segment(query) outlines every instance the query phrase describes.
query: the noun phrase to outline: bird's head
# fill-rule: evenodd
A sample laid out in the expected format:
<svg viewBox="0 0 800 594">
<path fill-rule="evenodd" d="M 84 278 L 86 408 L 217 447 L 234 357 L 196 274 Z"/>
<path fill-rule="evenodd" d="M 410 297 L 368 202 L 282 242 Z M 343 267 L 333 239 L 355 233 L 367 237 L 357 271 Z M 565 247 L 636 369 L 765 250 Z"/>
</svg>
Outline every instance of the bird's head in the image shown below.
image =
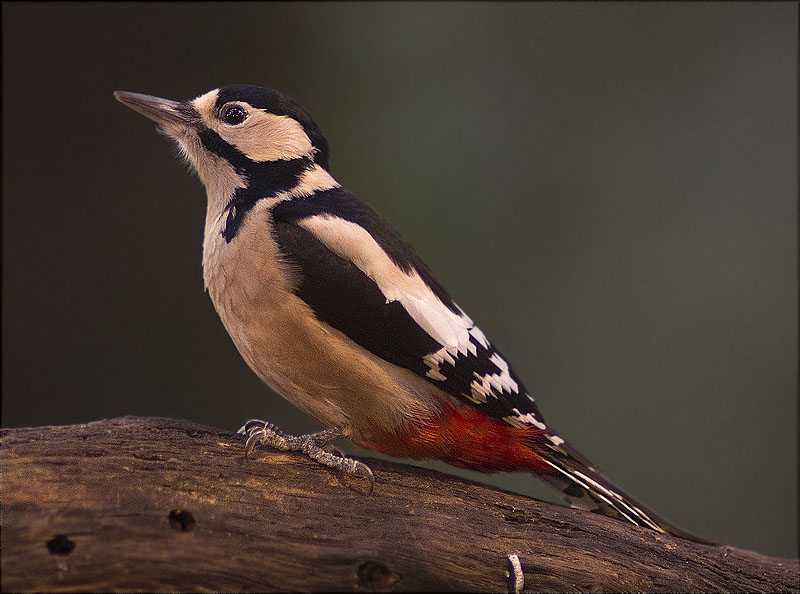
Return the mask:
<svg viewBox="0 0 800 594">
<path fill-rule="evenodd" d="M 308 159 L 328 170 L 328 145 L 319 128 L 303 108 L 286 95 L 274 90 L 248 85 L 229 85 L 203 94 L 194 99 L 180 102 L 132 92 L 117 91 L 113 94 L 120 102 L 156 122 L 164 133 L 176 140 L 202 180 L 216 173 L 214 163 L 221 159 L 228 162 L 241 174 L 247 174 L 250 163 Z"/>
<path fill-rule="evenodd" d="M 164 133 L 175 140 L 207 189 L 210 202 L 225 208 L 229 218 L 226 237 L 232 237 L 239 223 L 239 219 L 256 200 L 292 191 L 301 194 L 337 184 L 329 177 L 328 145 L 319 128 L 305 110 L 290 98 L 278 91 L 249 85 L 231 85 L 209 91 L 191 100 L 181 102 L 137 93 L 117 91 L 113 94 L 122 103 L 157 123 Z"/>
</svg>

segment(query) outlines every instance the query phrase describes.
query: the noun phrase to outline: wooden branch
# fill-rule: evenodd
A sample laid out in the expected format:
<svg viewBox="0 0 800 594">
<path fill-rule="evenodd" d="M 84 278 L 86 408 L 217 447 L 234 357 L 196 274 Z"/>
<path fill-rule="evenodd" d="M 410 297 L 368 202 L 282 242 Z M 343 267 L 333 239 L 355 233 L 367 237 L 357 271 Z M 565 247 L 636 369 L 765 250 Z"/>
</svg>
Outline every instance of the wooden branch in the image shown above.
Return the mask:
<svg viewBox="0 0 800 594">
<path fill-rule="evenodd" d="M 299 455 L 259 450 L 250 462 L 243 458 L 243 439 L 231 432 L 171 419 L 126 417 L 77 425 L 2 430 L 2 591 L 455 591 L 509 591 L 507 553 L 519 554 L 528 591 L 778 591 L 798 591 L 798 561 L 772 558 L 726 546 L 708 546 L 661 535 L 600 516 L 549 504 L 429 470 L 369 459 L 377 480 L 371 496 L 341 482 L 336 475 Z"/>
</svg>

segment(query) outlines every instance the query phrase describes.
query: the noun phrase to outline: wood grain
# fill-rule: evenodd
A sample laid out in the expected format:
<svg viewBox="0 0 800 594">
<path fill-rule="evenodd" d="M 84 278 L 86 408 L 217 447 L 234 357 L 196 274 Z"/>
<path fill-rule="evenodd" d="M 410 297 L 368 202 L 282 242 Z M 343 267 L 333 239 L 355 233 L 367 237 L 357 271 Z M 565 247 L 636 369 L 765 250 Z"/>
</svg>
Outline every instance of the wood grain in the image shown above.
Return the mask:
<svg viewBox="0 0 800 594">
<path fill-rule="evenodd" d="M 525 573 L 525 591 L 609 592 L 740 591 L 800 591 L 798 561 L 772 558 L 727 546 L 709 546 L 665 536 L 597 515 L 545 503 L 425 469 L 368 459 L 377 481 L 372 495 L 363 494 L 365 485 L 346 485 L 333 473 L 298 455 L 259 450 L 249 462 L 243 458 L 243 439 L 231 432 L 172 419 L 127 417 L 76 425 L 2 430 L 2 591 L 378 591 L 509 591 L 507 553 L 518 553 Z"/>
</svg>

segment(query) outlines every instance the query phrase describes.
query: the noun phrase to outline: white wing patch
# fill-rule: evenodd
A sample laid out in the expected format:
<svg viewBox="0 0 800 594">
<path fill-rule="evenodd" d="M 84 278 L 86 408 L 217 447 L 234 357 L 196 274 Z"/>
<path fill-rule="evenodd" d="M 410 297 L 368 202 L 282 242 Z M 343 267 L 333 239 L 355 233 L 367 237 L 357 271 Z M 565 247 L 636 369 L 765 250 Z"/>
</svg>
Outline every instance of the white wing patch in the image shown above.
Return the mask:
<svg viewBox="0 0 800 594">
<path fill-rule="evenodd" d="M 469 338 L 473 323 L 467 316 L 454 313 L 443 304 L 425 283 L 416 271 L 406 273 L 395 264 L 370 234 L 360 225 L 328 214 L 311 216 L 298 222 L 300 226 L 311 232 L 327 247 L 342 258 L 351 261 L 366 275 L 376 283 L 388 302 L 399 301 L 411 318 L 435 340 L 444 346 L 449 352 L 466 353 L 471 345 Z"/>
</svg>

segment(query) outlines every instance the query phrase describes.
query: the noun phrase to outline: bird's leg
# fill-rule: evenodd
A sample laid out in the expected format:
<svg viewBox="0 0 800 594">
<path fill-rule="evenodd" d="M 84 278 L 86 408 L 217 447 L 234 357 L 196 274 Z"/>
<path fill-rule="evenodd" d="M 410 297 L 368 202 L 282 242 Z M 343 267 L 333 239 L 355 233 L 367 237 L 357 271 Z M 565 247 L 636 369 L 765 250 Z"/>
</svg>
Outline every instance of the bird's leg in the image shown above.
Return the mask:
<svg viewBox="0 0 800 594">
<path fill-rule="evenodd" d="M 257 419 L 250 419 L 236 432 L 247 436 L 245 447 L 245 455 L 247 459 L 257 444 L 271 447 L 283 452 L 300 452 L 322 465 L 355 478 L 364 478 L 368 480 L 370 485 L 368 493 L 371 493 L 374 487 L 374 475 L 367 465 L 357 460 L 344 456 L 332 442 L 345 436 L 342 429 L 327 429 L 315 433 L 297 436 L 284 433 L 271 423 Z M 331 449 L 339 452 L 332 454 Z"/>
</svg>

